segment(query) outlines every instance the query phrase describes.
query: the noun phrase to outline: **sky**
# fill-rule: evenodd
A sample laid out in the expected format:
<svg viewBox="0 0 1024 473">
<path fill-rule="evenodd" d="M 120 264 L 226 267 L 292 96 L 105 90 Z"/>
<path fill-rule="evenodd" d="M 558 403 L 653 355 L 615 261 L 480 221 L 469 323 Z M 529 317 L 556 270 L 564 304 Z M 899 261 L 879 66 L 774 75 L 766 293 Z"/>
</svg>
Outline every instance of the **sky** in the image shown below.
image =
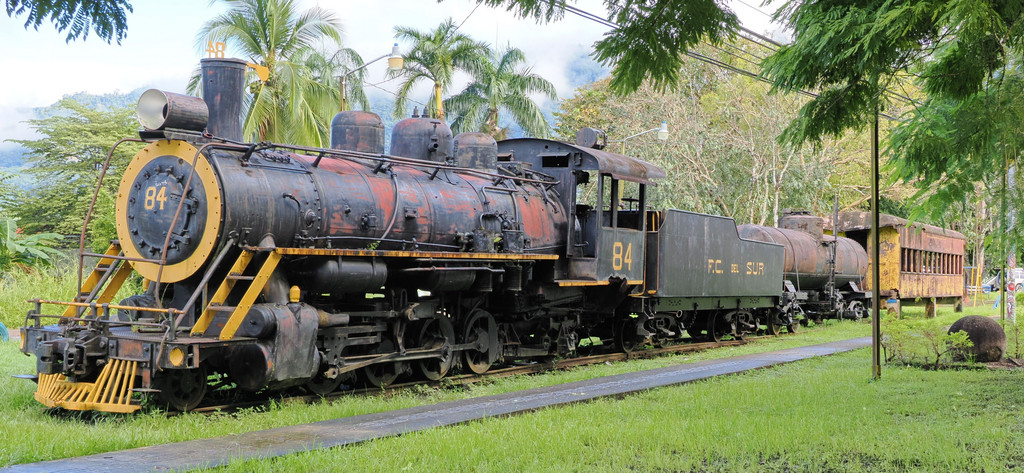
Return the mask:
<svg viewBox="0 0 1024 473">
<path fill-rule="evenodd" d="M 0 61 L 6 72 L 0 75 L 0 149 L 10 145 L 2 140 L 31 138 L 34 133 L 22 122 L 30 117 L 32 108 L 50 105 L 65 95 L 80 92 L 99 94 L 130 91 L 144 86 L 183 93 L 189 75 L 205 55 L 196 45 L 196 35 L 203 23 L 225 10 L 223 3 L 211 3 L 207 0 L 136 0 L 132 2 L 134 12 L 128 15 L 127 37 L 119 44 L 108 44 L 93 35 L 69 43 L 46 22 L 37 30 L 24 28 L 24 17 L 11 18 L 0 13 Z M 534 71 L 554 83 L 561 98 L 572 95 L 572 85 L 566 65 L 592 53 L 592 45 L 607 32 L 607 28 L 573 15 L 549 24 L 538 24 L 531 19 L 520 19 L 502 9 L 480 6 L 473 0 L 332 0 L 297 0 L 301 8 L 316 6 L 335 12 L 342 22 L 345 46 L 356 50 L 367 60 L 389 53 L 394 42 L 394 26 L 411 26 L 421 30 L 431 30 L 449 16 L 462 25 L 459 30 L 476 39 L 501 46 L 508 44 L 522 49 Z M 759 32 L 775 29 L 764 12 L 771 12 L 772 7 L 760 7 L 760 0 L 732 0 L 727 2 L 746 27 Z M 384 80 L 386 60 L 368 67 L 366 81 L 376 83 Z M 573 4 L 584 10 L 606 16 L 602 0 L 579 0 Z M 395 80 L 380 85 L 385 88 L 392 87 L 400 81 Z"/>
</svg>

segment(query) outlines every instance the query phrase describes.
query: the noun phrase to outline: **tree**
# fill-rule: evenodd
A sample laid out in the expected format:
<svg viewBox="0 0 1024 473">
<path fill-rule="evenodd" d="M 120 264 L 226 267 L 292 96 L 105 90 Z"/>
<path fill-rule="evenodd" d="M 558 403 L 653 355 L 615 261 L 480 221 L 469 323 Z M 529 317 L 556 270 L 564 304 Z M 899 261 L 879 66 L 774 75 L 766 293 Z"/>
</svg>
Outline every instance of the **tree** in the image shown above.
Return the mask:
<svg viewBox="0 0 1024 473">
<path fill-rule="evenodd" d="M 479 67 L 472 82 L 459 94 L 444 100 L 444 105 L 455 118 L 451 127 L 455 133 L 466 131 L 479 131 L 487 133 L 499 140 L 506 138 L 508 127 L 501 128 L 499 124 L 499 112 L 508 113 L 530 136 L 547 137 L 550 133 L 549 126 L 539 106 L 530 98 L 529 94 L 541 94 L 553 101 L 557 95 L 553 84 L 521 65 L 525 62 L 525 54 L 517 48 L 508 47 L 499 53 L 493 52 L 488 60 Z"/>
<path fill-rule="evenodd" d="M 26 163 L 30 166 L 27 171 L 35 178 L 36 185 L 27 193 L 23 202 L 13 206 L 13 213 L 17 215 L 25 233 L 51 232 L 63 234 L 79 234 L 99 176 L 98 166 L 102 165 L 112 145 L 120 139 L 137 135 L 137 122 L 131 109 L 119 109 L 102 111 L 89 108 L 73 100 L 65 98 L 44 112 L 47 118 L 29 120 L 28 124 L 42 137 L 35 140 L 10 140 L 27 148 Z M 105 248 L 108 241 L 116 236 L 113 222 L 114 202 L 119 182 L 108 173 L 101 191 L 90 227 L 91 239 Z M 124 170 L 130 160 L 142 147 L 135 143 L 126 143 L 118 147 L 111 160 L 112 173 Z"/>
<path fill-rule="evenodd" d="M 911 219 L 949 219 L 978 242 L 983 240 L 986 226 L 975 221 L 984 211 L 955 213 L 952 209 L 966 210 L 978 192 L 998 204 L 998 177 L 1017 164 L 1024 140 L 1019 128 L 1024 116 L 1024 80 L 1019 63 L 1024 39 L 1024 6 L 1017 2 L 974 2 L 965 0 L 875 1 L 856 4 L 831 0 L 822 2 L 790 3 L 781 14 L 795 33 L 794 43 L 782 47 L 764 63 L 764 73 L 774 81 L 777 90 L 818 89 L 821 95 L 808 103 L 782 136 L 789 142 L 813 141 L 863 127 L 873 118 L 876 106 L 899 119 L 888 138 L 885 151 L 895 176 L 919 188 L 911 200 L 922 203 L 911 212 Z M 903 78 L 910 78 L 927 95 L 920 99 L 912 97 L 905 113 L 892 113 L 892 108 L 909 101 L 892 90 L 902 91 Z M 1008 230 L 1005 224 L 999 226 L 1011 242 L 1021 236 L 1020 225 Z M 981 265 L 984 247 L 974 243 L 975 263 Z M 1021 204 L 1020 193 L 1011 190 L 1011 200 Z M 1001 243 L 999 260 L 1005 258 L 1008 249 Z"/>
<path fill-rule="evenodd" d="M 1017 91 L 1008 79 L 1020 72 L 1010 59 L 1020 56 L 1024 35 L 1024 6 L 1018 2 L 976 2 L 969 0 L 872 0 L 856 3 L 838 0 L 807 2 L 791 0 L 777 14 L 796 34 L 793 43 L 783 46 L 763 63 L 763 74 L 774 82 L 776 91 L 816 90 L 820 96 L 807 102 L 782 136 L 789 142 L 819 141 L 823 136 L 838 136 L 848 129 L 861 129 L 873 118 L 876 97 L 884 110 L 903 100 L 890 90 L 900 90 L 900 74 L 918 78 L 930 101 L 914 104 L 915 116 L 934 118 L 936 127 L 948 116 L 934 100 L 949 101 L 945 107 L 968 120 L 977 107 L 957 108 L 963 101 L 976 99 L 991 105 L 1015 103 Z M 703 41 L 715 43 L 737 32 L 738 22 L 730 10 L 714 1 L 673 0 L 654 2 L 638 0 L 606 0 L 608 19 L 620 25 L 614 34 L 596 44 L 596 57 L 614 66 L 612 90 L 620 94 L 635 91 L 647 76 L 655 86 L 676 86 L 681 55 Z M 903 155 L 896 158 L 908 165 L 904 177 L 952 167 L 956 174 L 968 153 L 978 154 L 983 140 L 977 139 L 979 127 L 972 127 L 975 140 L 969 146 L 949 145 L 959 151 L 956 155 Z M 570 6 L 566 0 L 477 0 L 484 5 L 503 6 L 521 15 L 548 21 L 560 18 Z M 1011 123 L 1012 111 L 999 114 L 983 126 L 990 137 L 992 121 Z M 978 174 L 969 172 L 954 180 L 962 187 Z M 666 33 L 678 27 L 678 38 Z M 1002 150 L 984 153 L 993 156 L 1004 154 Z M 921 125 L 918 130 L 936 130 Z M 934 173 L 923 182 L 931 183 Z"/>
<path fill-rule="evenodd" d="M 301 13 L 293 0 L 221 0 L 230 7 L 228 11 L 204 24 L 197 36 L 197 46 L 201 48 L 210 40 L 229 42 L 251 60 L 267 68 L 270 76 L 264 83 L 252 78 L 243 128 L 244 135 L 253 139 L 326 147 L 329 142 L 329 120 L 338 109 L 339 97 L 331 76 L 344 69 L 346 60 L 359 65 L 362 61 L 356 53 L 341 48 L 341 24 L 335 15 L 316 6 Z M 336 52 L 326 54 L 318 49 L 323 43 Z"/>
<path fill-rule="evenodd" d="M 662 142 L 649 135 L 638 137 L 625 144 L 610 144 L 612 152 L 624 152 L 661 166 L 669 174 L 651 193 L 654 208 L 671 207 L 734 217 L 737 221 L 767 224 L 775 222 L 784 208 L 801 208 L 820 214 L 831 214 L 832 196 L 841 189 L 846 204 L 856 202 L 859 189 L 838 186 L 831 181 L 846 165 L 838 166 L 839 158 L 848 158 L 842 142 L 830 141 L 817 150 L 810 146 L 794 147 L 778 143 L 773 137 L 787 125 L 789 117 L 804 103 L 800 96 L 769 96 L 767 84 L 688 58 L 680 71 L 681 80 L 675 91 L 658 92 L 653 85 L 643 84 L 636 94 L 620 97 L 611 91 L 610 78 L 577 90 L 575 97 L 563 100 L 557 113 L 557 134 L 571 141 L 579 127 L 590 126 L 605 129 L 611 141 L 667 120 L 671 130 L 669 141 Z M 700 53 L 726 61 L 707 48 Z"/>
<path fill-rule="evenodd" d="M 59 33 L 68 30 L 66 41 L 69 42 L 80 37 L 84 39 L 88 37 L 91 26 L 96 35 L 108 43 L 113 40 L 119 44 L 126 35 L 127 24 L 126 13 L 130 13 L 134 10 L 128 0 L 66 0 L 62 1 L 42 0 L 5 0 L 6 12 L 10 18 L 27 14 L 25 28 L 32 27 L 37 30 L 44 20 L 49 19 Z"/>
<path fill-rule="evenodd" d="M 14 177 L 14 175 L 0 171 L 0 214 L 10 209 L 14 205 L 22 201 L 23 197 L 23 192 L 9 181 Z"/>
<path fill-rule="evenodd" d="M 684 53 L 705 41 L 716 45 L 732 37 L 740 24 L 735 14 L 715 0 L 605 0 L 608 21 L 619 25 L 616 30 L 595 44 L 595 57 L 604 64 L 614 67 L 610 89 L 620 95 L 637 91 L 647 80 L 650 87 L 660 91 L 677 85 Z M 502 6 L 524 17 L 532 17 L 540 21 L 558 20 L 564 15 L 568 2 L 564 0 L 476 0 L 480 3 L 494 7 Z"/>
<path fill-rule="evenodd" d="M 395 38 L 411 41 L 412 45 L 404 57 L 404 70 L 390 73 L 394 77 L 404 77 L 399 87 L 394 105 L 394 115 L 397 119 L 406 115 L 409 97 L 414 86 L 422 80 L 431 81 L 434 86 L 428 102 L 434 109 L 434 117 L 445 118 L 441 100 L 451 86 L 456 71 L 461 70 L 476 76 L 487 62 L 487 46 L 457 31 L 457 27 L 452 19 L 448 18 L 433 30 L 426 32 L 407 27 L 395 27 Z"/>
</svg>

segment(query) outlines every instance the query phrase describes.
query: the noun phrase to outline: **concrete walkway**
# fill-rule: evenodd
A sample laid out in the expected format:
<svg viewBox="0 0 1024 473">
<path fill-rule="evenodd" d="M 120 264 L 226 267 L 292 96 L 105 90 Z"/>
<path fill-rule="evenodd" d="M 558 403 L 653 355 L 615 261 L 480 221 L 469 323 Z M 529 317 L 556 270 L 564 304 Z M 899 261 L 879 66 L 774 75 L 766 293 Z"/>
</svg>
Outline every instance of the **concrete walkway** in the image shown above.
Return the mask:
<svg viewBox="0 0 1024 473">
<path fill-rule="evenodd" d="M 798 360 L 850 351 L 870 345 L 870 336 L 843 341 L 693 363 L 598 378 L 565 384 L 371 414 L 219 437 L 124 450 L 81 457 L 10 466 L 0 472 L 129 472 L 182 470 L 223 465 L 236 460 L 274 457 L 302 451 L 347 445 L 442 426 L 452 425 L 483 418 L 519 413 L 603 397 L 620 395 L 782 364 Z"/>
</svg>

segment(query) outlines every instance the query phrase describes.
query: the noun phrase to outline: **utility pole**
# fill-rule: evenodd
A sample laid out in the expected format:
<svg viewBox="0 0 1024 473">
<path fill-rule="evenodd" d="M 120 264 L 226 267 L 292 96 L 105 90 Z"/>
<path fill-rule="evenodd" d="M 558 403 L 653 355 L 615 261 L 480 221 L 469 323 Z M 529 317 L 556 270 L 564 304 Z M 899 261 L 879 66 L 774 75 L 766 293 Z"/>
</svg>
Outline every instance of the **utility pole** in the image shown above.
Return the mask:
<svg viewBox="0 0 1024 473">
<path fill-rule="evenodd" d="M 880 299 L 881 295 L 880 276 L 879 199 L 879 99 L 876 95 L 874 115 L 871 131 L 871 142 L 872 164 L 871 168 L 872 180 L 871 215 L 872 220 L 871 255 L 872 309 L 872 378 L 878 380 L 881 376 L 880 324 L 881 308 Z"/>
<path fill-rule="evenodd" d="M 1001 263 L 999 283 L 1000 287 L 1000 294 L 999 299 L 1002 303 L 1000 305 L 1000 320 L 1005 322 L 1007 315 L 1008 297 L 1012 295 L 1006 290 L 1011 279 L 1007 273 L 1007 265 L 1008 257 L 1006 237 L 1007 231 L 1007 204 L 1006 200 L 1008 165 L 1008 160 L 1004 157 L 1004 168 L 1002 174 L 1002 183 L 1000 195 L 1001 228 L 1000 235 L 1000 249 Z"/>
</svg>

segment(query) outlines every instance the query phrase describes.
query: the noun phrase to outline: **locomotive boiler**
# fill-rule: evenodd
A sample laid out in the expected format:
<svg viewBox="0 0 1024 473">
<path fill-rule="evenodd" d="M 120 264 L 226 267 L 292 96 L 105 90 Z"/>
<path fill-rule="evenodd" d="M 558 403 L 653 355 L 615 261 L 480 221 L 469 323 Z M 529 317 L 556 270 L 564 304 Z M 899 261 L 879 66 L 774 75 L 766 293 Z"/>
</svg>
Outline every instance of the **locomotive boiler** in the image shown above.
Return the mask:
<svg viewBox="0 0 1024 473">
<path fill-rule="evenodd" d="M 821 265 L 807 271 L 791 232 L 740 235 L 733 219 L 678 210 L 648 210 L 648 189 L 666 174 L 650 163 L 604 150 L 595 130 L 584 129 L 573 143 L 531 138 L 498 141 L 477 132 L 453 136 L 445 121 L 419 115 L 399 122 L 392 130 L 390 152 L 384 153 L 384 125 L 374 113 L 342 111 L 331 122 L 331 149 L 241 140 L 244 60 L 206 59 L 202 62 L 203 99 L 158 91 L 146 91 L 139 104 L 142 149 L 123 171 L 115 211 L 118 237 L 103 254 L 82 253 L 97 262 L 71 302 L 35 300 L 21 329 L 22 351 L 37 358 L 37 400 L 50 407 L 133 413 L 148 396 L 161 405 L 186 411 L 198 405 L 213 385 L 221 390 L 266 391 L 297 387 L 318 394 L 360 385 L 384 387 L 403 377 L 436 381 L 455 371 L 482 374 L 496 365 L 594 351 L 629 350 L 690 339 L 713 340 L 797 327 L 804 306 L 830 300 L 807 289 L 821 287 Z M 114 300 L 124 282 L 135 274 L 143 280 L 143 293 Z M 859 262 L 839 262 L 836 279 L 845 285 Z M 789 236 L 788 244 L 770 235 Z"/>
</svg>

